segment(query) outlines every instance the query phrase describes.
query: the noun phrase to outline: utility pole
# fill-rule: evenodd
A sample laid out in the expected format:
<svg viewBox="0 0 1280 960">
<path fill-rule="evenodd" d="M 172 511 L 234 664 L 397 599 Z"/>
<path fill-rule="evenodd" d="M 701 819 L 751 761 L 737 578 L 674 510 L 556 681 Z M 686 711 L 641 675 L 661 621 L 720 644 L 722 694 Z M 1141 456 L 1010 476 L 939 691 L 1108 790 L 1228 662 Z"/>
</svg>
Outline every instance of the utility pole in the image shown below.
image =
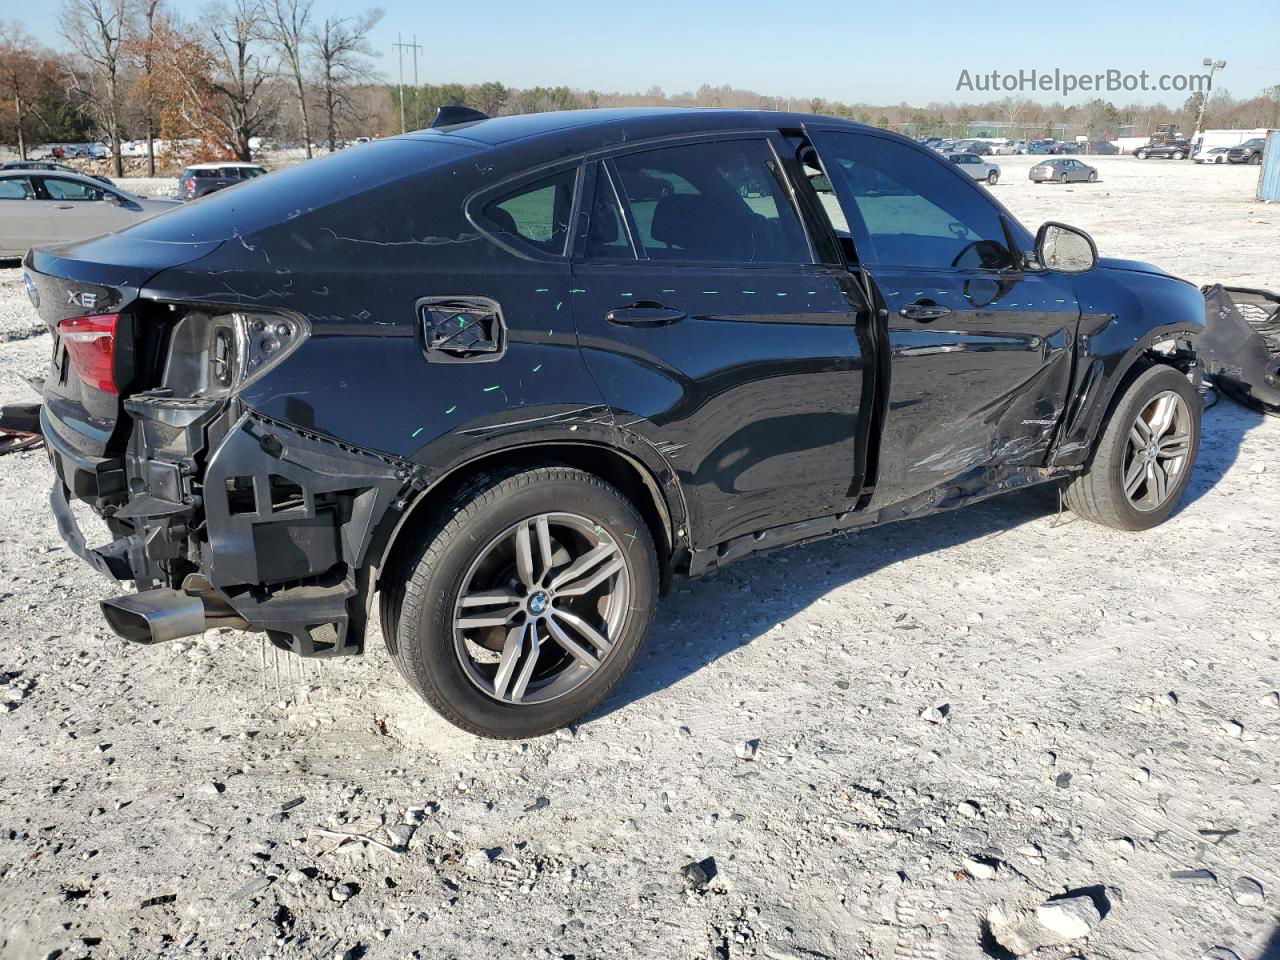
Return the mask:
<svg viewBox="0 0 1280 960">
<path fill-rule="evenodd" d="M 393 45 L 397 50 L 399 66 L 399 96 L 402 134 L 407 130 L 405 117 L 403 54 L 406 49 L 412 50 L 413 62 L 413 80 L 415 93 L 414 102 L 414 109 L 415 129 L 418 125 L 418 53 L 422 48 L 416 41 L 416 32 L 413 36 L 412 42 L 407 44 L 402 41 L 402 35 L 397 33 L 397 42 Z"/>
<path fill-rule="evenodd" d="M 1202 92 L 1196 123 L 1196 128 L 1192 138 L 1193 148 L 1200 141 L 1204 114 L 1208 99 L 1212 91 L 1212 79 L 1215 72 L 1219 69 L 1225 68 L 1226 60 L 1216 60 L 1206 57 L 1202 62 L 1204 67 L 1209 67 L 1209 77 L 1208 90 Z"/>
</svg>

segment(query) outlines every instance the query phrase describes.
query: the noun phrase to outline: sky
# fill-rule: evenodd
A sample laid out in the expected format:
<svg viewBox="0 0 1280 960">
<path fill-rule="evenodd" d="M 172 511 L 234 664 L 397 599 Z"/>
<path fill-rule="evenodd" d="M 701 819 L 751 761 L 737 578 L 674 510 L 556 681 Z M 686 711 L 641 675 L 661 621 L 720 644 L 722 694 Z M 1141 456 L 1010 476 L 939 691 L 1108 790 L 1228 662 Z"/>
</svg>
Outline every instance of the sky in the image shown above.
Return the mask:
<svg viewBox="0 0 1280 960">
<path fill-rule="evenodd" d="M 607 92 L 642 92 L 657 84 L 669 95 L 707 84 L 746 88 L 777 96 L 879 104 L 982 101 L 1004 97 L 1008 91 L 956 90 L 962 75 L 1058 70 L 1075 74 L 1149 72 L 1152 84 L 1163 74 L 1200 73 L 1205 56 L 1228 61 L 1213 82 L 1240 100 L 1280 82 L 1280 2 L 1273 0 L 1167 0 L 1139 3 L 1116 0 L 1067 0 L 1051 17 L 1034 16 L 1035 2 L 993 3 L 994 15 L 980 14 L 980 0 L 860 3 L 813 0 L 780 4 L 773 0 L 645 0 L 625 3 L 578 0 L 487 0 L 483 3 L 424 3 L 419 0 L 381 0 L 386 13 L 373 38 L 384 79 L 397 80 L 396 34 L 421 44 L 417 71 L 421 82 L 474 82 L 496 80 L 515 87 L 564 85 Z M 1117 104 L 1163 102 L 1179 107 L 1187 92 L 1021 92 L 1041 102 L 1080 102 L 1098 95 Z M 20 20 L 39 41 L 58 46 L 57 0 L 32 7 L 11 9 L 0 16 Z M 316 0 L 316 12 L 327 16 L 361 9 L 359 0 Z M 205 0 L 166 0 L 181 17 L 195 17 L 206 5 Z M 405 80 L 412 79 L 412 60 L 405 58 Z"/>
</svg>

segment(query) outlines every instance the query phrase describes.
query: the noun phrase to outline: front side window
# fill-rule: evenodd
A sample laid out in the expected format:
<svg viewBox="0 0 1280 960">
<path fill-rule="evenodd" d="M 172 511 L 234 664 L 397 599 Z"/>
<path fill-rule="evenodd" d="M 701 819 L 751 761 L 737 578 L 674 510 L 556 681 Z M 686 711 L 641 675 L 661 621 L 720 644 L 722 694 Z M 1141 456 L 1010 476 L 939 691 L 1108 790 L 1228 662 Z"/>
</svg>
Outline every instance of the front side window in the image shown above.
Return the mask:
<svg viewBox="0 0 1280 960">
<path fill-rule="evenodd" d="M 1014 265 L 998 209 L 963 177 L 925 151 L 886 138 L 855 133 L 829 132 L 820 135 L 819 151 L 838 194 L 863 262 L 907 267 L 1004 269 Z"/>
<path fill-rule="evenodd" d="M 735 263 L 807 263 L 812 261 L 804 230 L 787 194 L 772 170 L 772 152 L 765 140 L 730 140 L 674 146 L 620 156 L 613 161 L 619 194 L 629 208 L 643 253 L 651 260 Z"/>
<path fill-rule="evenodd" d="M 541 180 L 523 185 L 512 192 L 490 202 L 484 209 L 484 216 L 504 233 L 517 236 L 545 253 L 563 256 L 576 179 L 576 169 L 570 169 Z"/>
<path fill-rule="evenodd" d="M 44 182 L 44 187 L 51 199 L 62 201 L 101 201 L 104 197 L 104 191 L 100 188 L 86 183 L 54 177 L 45 177 Z"/>
<path fill-rule="evenodd" d="M 26 200 L 35 199 L 35 193 L 30 178 L 22 177 L 0 179 L 0 200 Z"/>
</svg>

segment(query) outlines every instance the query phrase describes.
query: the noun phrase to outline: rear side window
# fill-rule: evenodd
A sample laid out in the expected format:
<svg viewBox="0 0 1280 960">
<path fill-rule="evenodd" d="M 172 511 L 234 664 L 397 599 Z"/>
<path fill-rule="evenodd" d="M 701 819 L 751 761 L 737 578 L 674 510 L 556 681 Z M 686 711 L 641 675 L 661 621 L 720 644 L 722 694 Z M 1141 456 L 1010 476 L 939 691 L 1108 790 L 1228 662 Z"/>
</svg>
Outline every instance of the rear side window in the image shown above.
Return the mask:
<svg viewBox="0 0 1280 960">
<path fill-rule="evenodd" d="M 936 161 L 934 156 L 897 141 L 861 134 L 831 132 L 822 134 L 820 152 L 850 222 L 862 262 L 931 268 L 1003 269 L 1014 265 L 997 207 L 971 186 L 969 178 Z"/>
<path fill-rule="evenodd" d="M 811 256 L 803 228 L 787 194 L 772 171 L 772 151 L 764 140 L 732 140 L 676 146 L 617 157 L 613 162 L 618 178 L 618 190 L 629 209 L 638 234 L 637 242 L 649 259 L 694 262 L 752 263 L 757 262 L 810 263 Z"/>
<path fill-rule="evenodd" d="M 29 178 L 8 178 L 0 179 L 0 200 L 14 200 L 35 199 L 35 193 Z"/>
<path fill-rule="evenodd" d="M 545 253 L 563 256 L 576 178 L 576 169 L 570 169 L 544 179 L 524 185 L 486 205 L 483 215 L 504 233 L 517 236 Z"/>
</svg>

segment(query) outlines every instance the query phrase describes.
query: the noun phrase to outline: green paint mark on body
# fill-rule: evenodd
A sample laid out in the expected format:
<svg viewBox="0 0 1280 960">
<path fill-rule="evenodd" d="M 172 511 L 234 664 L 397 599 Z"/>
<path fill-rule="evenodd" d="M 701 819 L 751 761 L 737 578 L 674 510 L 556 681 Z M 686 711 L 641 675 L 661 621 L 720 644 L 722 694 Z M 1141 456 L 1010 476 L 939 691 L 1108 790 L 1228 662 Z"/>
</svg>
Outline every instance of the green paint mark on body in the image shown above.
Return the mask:
<svg viewBox="0 0 1280 960">
<path fill-rule="evenodd" d="M 424 427 L 419 427 L 411 434 L 411 438 L 415 438 L 424 431 Z"/>
<path fill-rule="evenodd" d="M 445 411 L 446 415 L 452 414 L 458 407 L 454 405 L 450 407 Z"/>
<path fill-rule="evenodd" d="M 483 388 L 483 392 L 487 393 L 495 391 L 500 389 L 500 385 L 494 385 Z"/>
<path fill-rule="evenodd" d="M 535 373 L 540 371 L 543 365 L 541 363 L 532 368 L 531 372 Z"/>
</svg>

